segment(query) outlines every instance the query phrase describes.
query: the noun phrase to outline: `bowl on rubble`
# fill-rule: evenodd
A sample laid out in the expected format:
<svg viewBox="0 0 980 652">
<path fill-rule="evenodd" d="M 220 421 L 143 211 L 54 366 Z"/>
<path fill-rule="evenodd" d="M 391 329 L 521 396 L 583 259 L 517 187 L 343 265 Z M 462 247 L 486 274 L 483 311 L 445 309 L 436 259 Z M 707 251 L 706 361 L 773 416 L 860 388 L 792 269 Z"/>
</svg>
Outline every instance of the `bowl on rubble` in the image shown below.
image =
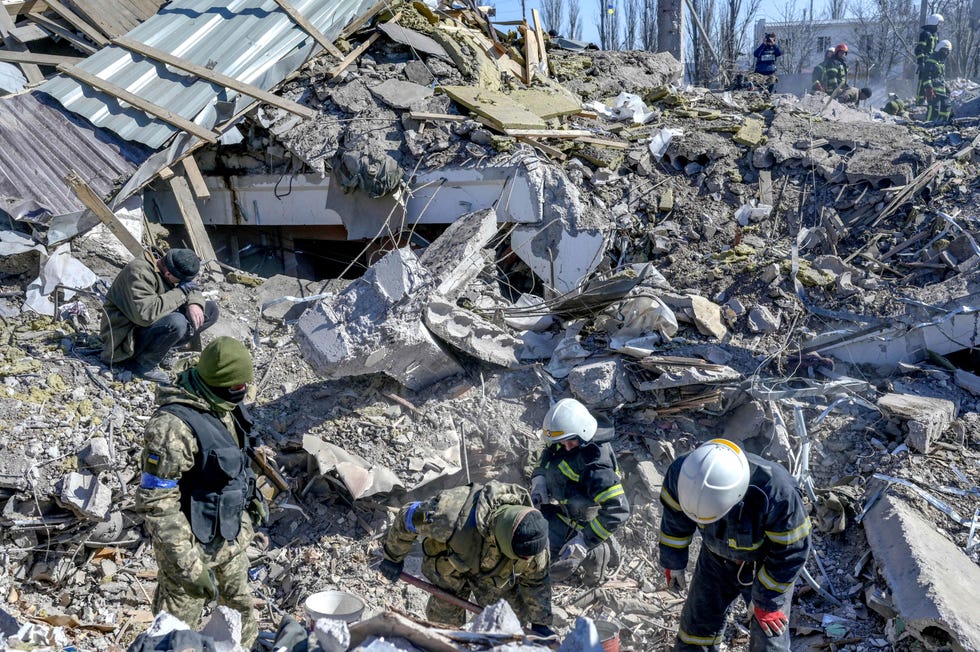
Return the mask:
<svg viewBox="0 0 980 652">
<path fill-rule="evenodd" d="M 304 603 L 304 609 L 312 625 L 318 620 L 323 618 L 343 621 L 349 623 L 353 623 L 359 621 L 366 606 L 364 600 L 357 595 L 343 591 L 329 590 L 315 593 L 307 597 Z"/>
</svg>

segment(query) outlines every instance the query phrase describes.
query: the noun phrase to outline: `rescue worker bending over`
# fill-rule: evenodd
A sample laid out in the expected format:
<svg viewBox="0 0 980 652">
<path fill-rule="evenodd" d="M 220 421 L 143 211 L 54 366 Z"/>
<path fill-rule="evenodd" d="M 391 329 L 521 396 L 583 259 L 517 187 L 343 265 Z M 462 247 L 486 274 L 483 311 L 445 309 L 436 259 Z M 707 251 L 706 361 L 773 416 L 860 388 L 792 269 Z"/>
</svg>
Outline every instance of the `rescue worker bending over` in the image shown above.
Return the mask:
<svg viewBox="0 0 980 652">
<path fill-rule="evenodd" d="M 754 605 L 750 651 L 790 651 L 788 626 L 793 587 L 808 555 L 810 523 L 798 484 L 780 465 L 743 452 L 734 442 L 715 438 L 676 460 L 669 466 L 660 496 L 663 507 L 659 546 L 661 564 L 665 569 L 669 589 L 685 589 L 688 552 L 695 531 L 701 530 L 702 545 L 682 614 L 674 650 L 719 650 L 728 607 L 740 594 Z"/>
<path fill-rule="evenodd" d="M 928 106 L 926 121 L 942 124 L 949 122 L 951 115 L 951 104 L 945 77 L 945 64 L 952 47 L 951 42 L 947 40 L 941 40 L 937 44 L 935 53 L 925 61 L 922 68 L 923 84 L 923 90 Z"/>
<path fill-rule="evenodd" d="M 936 13 L 928 16 L 925 23 L 920 30 L 917 43 L 914 50 L 918 80 L 916 103 L 920 105 L 925 104 L 925 90 L 924 83 L 926 79 L 923 73 L 926 61 L 936 49 L 938 41 L 938 30 L 945 20 L 941 14 Z"/>
<path fill-rule="evenodd" d="M 620 555 L 613 534 L 630 516 L 630 506 L 622 485 L 615 453 L 608 442 L 594 442 L 598 423 L 583 404 L 572 398 L 566 398 L 553 405 L 543 421 L 543 435 L 547 444 L 531 477 L 531 499 L 548 520 L 549 542 L 552 559 L 577 562 L 569 565 L 567 575 L 581 563 L 593 580 L 601 575 L 607 563 Z"/>
<path fill-rule="evenodd" d="M 894 116 L 903 117 L 907 117 L 907 114 L 904 103 L 899 99 L 895 93 L 890 93 L 888 100 L 882 109 L 884 113 Z"/>
<path fill-rule="evenodd" d="M 248 584 L 246 550 L 253 537 L 253 523 L 263 523 L 268 513 L 260 494 L 255 489 L 255 477 L 245 453 L 247 432 L 237 425 L 232 413 L 246 396 L 247 386 L 253 379 L 252 359 L 242 343 L 225 335 L 214 340 L 202 352 L 197 365 L 179 374 L 175 385 L 159 385 L 156 393 L 159 407 L 145 427 L 145 441 L 141 459 L 142 479 L 136 494 L 136 511 L 143 515 L 158 565 L 157 586 L 153 601 L 154 615 L 164 610 L 197 629 L 205 605 L 214 599 L 242 614 L 242 645 L 248 650 L 258 635 L 257 620 Z"/>
<path fill-rule="evenodd" d="M 827 48 L 824 59 L 819 64 L 815 65 L 811 75 L 811 92 L 827 92 L 823 85 L 824 74 L 827 66 L 833 59 L 836 53 L 836 49 L 832 46 Z"/>
<path fill-rule="evenodd" d="M 532 632 L 541 636 L 551 636 L 552 610 L 547 523 L 539 511 L 532 506 L 527 490 L 519 485 L 490 481 L 485 486 L 467 485 L 445 490 L 428 500 L 412 502 L 402 507 L 388 533 L 383 547 L 385 555 L 378 570 L 391 581 L 397 581 L 404 565 L 404 561 L 416 539 L 421 538 L 423 555 L 422 572 L 433 584 L 463 599 L 471 599 L 483 607 L 505 598 L 523 624 L 530 623 Z M 457 627 L 465 624 L 465 610 L 430 595 L 425 616 L 430 620 Z"/>
</svg>

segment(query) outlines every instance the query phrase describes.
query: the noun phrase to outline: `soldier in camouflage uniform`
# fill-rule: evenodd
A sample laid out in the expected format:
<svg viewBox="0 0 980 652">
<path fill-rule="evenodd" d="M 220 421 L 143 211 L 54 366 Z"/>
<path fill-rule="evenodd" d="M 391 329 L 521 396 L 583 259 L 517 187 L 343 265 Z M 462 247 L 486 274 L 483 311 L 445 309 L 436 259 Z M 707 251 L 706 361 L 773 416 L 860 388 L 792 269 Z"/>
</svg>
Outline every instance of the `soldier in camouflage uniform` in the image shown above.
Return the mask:
<svg viewBox="0 0 980 652">
<path fill-rule="evenodd" d="M 492 481 L 483 486 L 467 485 L 446 490 L 429 500 L 409 503 L 401 509 L 387 535 L 380 572 L 392 581 L 397 580 L 409 552 L 416 538 L 421 537 L 424 557 L 421 571 L 432 583 L 463 599 L 472 598 L 483 607 L 503 598 L 507 600 L 523 623 L 530 623 L 532 632 L 544 636 L 551 636 L 552 612 L 547 523 L 539 511 L 533 508 L 527 490 L 518 485 Z M 458 627 L 465 623 L 465 613 L 462 608 L 444 602 L 432 595 L 427 603 L 426 618 Z"/>
<path fill-rule="evenodd" d="M 158 567 L 158 583 L 153 602 L 154 613 L 166 611 L 196 628 L 207 603 L 217 598 L 219 604 L 238 610 L 242 616 L 242 643 L 247 650 L 257 638 L 257 619 L 248 585 L 246 549 L 253 537 L 253 520 L 263 521 L 268 513 L 255 487 L 255 478 L 245 453 L 246 433 L 233 416 L 253 378 L 252 359 L 242 343 L 230 337 L 218 337 L 205 348 L 197 365 L 179 374 L 176 386 L 160 385 L 157 390 L 158 409 L 145 427 L 141 484 L 136 495 L 136 509 L 142 516 L 153 545 Z"/>
</svg>

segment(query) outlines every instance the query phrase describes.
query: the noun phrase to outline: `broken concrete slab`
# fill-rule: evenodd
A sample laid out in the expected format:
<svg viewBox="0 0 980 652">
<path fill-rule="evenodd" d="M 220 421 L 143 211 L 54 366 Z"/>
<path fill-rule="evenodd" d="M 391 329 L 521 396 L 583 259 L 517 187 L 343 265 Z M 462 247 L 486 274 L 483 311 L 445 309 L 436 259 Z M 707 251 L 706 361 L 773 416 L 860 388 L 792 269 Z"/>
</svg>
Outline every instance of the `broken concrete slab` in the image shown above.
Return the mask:
<svg viewBox="0 0 980 652">
<path fill-rule="evenodd" d="M 96 472 L 106 469 L 114 461 L 108 438 L 102 437 L 92 437 L 79 452 L 78 457 L 80 463 L 80 467 L 86 469 Z"/>
<path fill-rule="evenodd" d="M 762 140 L 764 136 L 763 130 L 765 124 L 760 120 L 750 118 L 746 118 L 733 137 L 734 141 L 740 144 L 752 147 L 757 146 Z"/>
<path fill-rule="evenodd" d="M 668 306 L 674 310 L 679 320 L 687 321 L 694 324 L 701 334 L 718 339 L 722 339 L 729 333 L 723 321 L 721 307 L 705 298 L 694 294 L 680 295 L 665 294 L 661 297 Z"/>
<path fill-rule="evenodd" d="M 371 92 L 389 106 L 396 109 L 411 109 L 420 102 L 432 96 L 433 92 L 431 88 L 407 81 L 390 79 L 370 88 Z"/>
<path fill-rule="evenodd" d="M 458 362 L 422 324 L 423 301 L 436 283 L 409 249 L 399 249 L 389 253 L 340 293 L 321 300 L 309 308 L 297 322 L 295 336 L 307 362 L 323 377 L 332 379 L 381 372 L 416 390 L 463 371 Z"/>
<path fill-rule="evenodd" d="M 499 129 L 545 129 L 547 125 L 545 120 L 505 93 L 476 86 L 438 86 L 436 90 L 445 93 L 455 101 L 478 115 L 483 117 Z"/>
<path fill-rule="evenodd" d="M 516 351 L 522 346 L 522 342 L 488 321 L 470 311 L 437 297 L 429 302 L 424 317 L 425 323 L 434 334 L 460 350 L 486 362 L 509 368 L 516 367 L 519 363 L 516 357 Z"/>
<path fill-rule="evenodd" d="M 976 609 L 980 602 L 980 569 L 958 547 L 937 531 L 934 523 L 926 520 L 899 498 L 887 494 L 871 508 L 863 521 L 865 533 L 879 570 L 891 589 L 892 603 L 910 632 L 930 649 L 945 647 L 960 652 L 980 650 L 980 623 Z"/>
<path fill-rule="evenodd" d="M 569 390 L 583 403 L 590 408 L 613 408 L 624 403 L 629 403 L 636 400 L 636 393 L 627 376 L 621 359 L 615 358 L 575 366 L 568 375 Z"/>
<path fill-rule="evenodd" d="M 780 320 L 778 316 L 773 315 L 769 308 L 763 305 L 755 305 L 750 310 L 747 318 L 748 322 L 749 330 L 754 333 L 763 333 L 775 331 L 779 328 Z"/>
<path fill-rule="evenodd" d="M 64 477 L 59 501 L 67 508 L 84 518 L 102 521 L 107 520 L 112 507 L 112 492 L 110 488 L 100 482 L 98 476 L 89 472 L 72 472 Z"/>
<path fill-rule="evenodd" d="M 491 207 L 463 215 L 454 222 L 423 251 L 420 261 L 437 281 L 434 292 L 439 295 L 451 299 L 470 282 L 475 279 L 488 263 L 482 252 L 497 230 L 497 215 L 495 209 Z"/>
<path fill-rule="evenodd" d="M 559 293 L 567 293 L 579 286 L 588 273 L 598 265 L 605 249 L 605 236 L 601 232 L 592 230 L 573 233 L 563 228 L 560 224 L 553 222 L 544 228 L 517 226 L 511 234 L 511 246 L 517 256 L 522 260 L 544 281 L 547 286 Z"/>
<path fill-rule="evenodd" d="M 388 493 L 395 489 L 404 489 L 404 484 L 390 469 L 372 464 L 363 458 L 329 442 L 324 441 L 315 435 L 304 435 L 303 440 L 303 448 L 316 461 L 318 476 L 334 472 L 354 499 Z"/>
<path fill-rule="evenodd" d="M 905 423 L 907 435 L 906 442 L 910 448 L 922 453 L 928 453 L 932 442 L 938 439 L 946 430 L 956 415 L 955 405 L 950 400 L 912 395 L 891 393 L 881 397 L 877 403 L 884 415 Z"/>
</svg>

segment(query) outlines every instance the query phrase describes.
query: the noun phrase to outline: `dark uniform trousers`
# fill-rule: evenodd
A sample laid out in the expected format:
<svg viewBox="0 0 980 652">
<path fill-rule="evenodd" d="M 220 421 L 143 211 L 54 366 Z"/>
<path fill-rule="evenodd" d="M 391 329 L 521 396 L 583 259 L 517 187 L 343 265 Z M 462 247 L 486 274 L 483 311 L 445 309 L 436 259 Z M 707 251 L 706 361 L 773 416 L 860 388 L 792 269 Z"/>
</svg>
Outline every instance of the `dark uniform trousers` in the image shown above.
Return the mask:
<svg viewBox="0 0 980 652">
<path fill-rule="evenodd" d="M 689 594 L 683 608 L 675 650 L 679 652 L 696 651 L 717 651 L 721 642 L 727 612 L 731 604 L 741 595 L 749 603 L 755 576 L 753 563 L 732 561 L 724 558 L 703 547 L 696 563 L 696 567 L 689 588 Z M 749 652 L 790 652 L 789 627 L 785 628 L 781 636 L 769 638 L 762 630 L 756 618 L 751 615 Z M 779 610 L 789 617 L 793 593 L 792 587 L 776 600 Z"/>
</svg>

